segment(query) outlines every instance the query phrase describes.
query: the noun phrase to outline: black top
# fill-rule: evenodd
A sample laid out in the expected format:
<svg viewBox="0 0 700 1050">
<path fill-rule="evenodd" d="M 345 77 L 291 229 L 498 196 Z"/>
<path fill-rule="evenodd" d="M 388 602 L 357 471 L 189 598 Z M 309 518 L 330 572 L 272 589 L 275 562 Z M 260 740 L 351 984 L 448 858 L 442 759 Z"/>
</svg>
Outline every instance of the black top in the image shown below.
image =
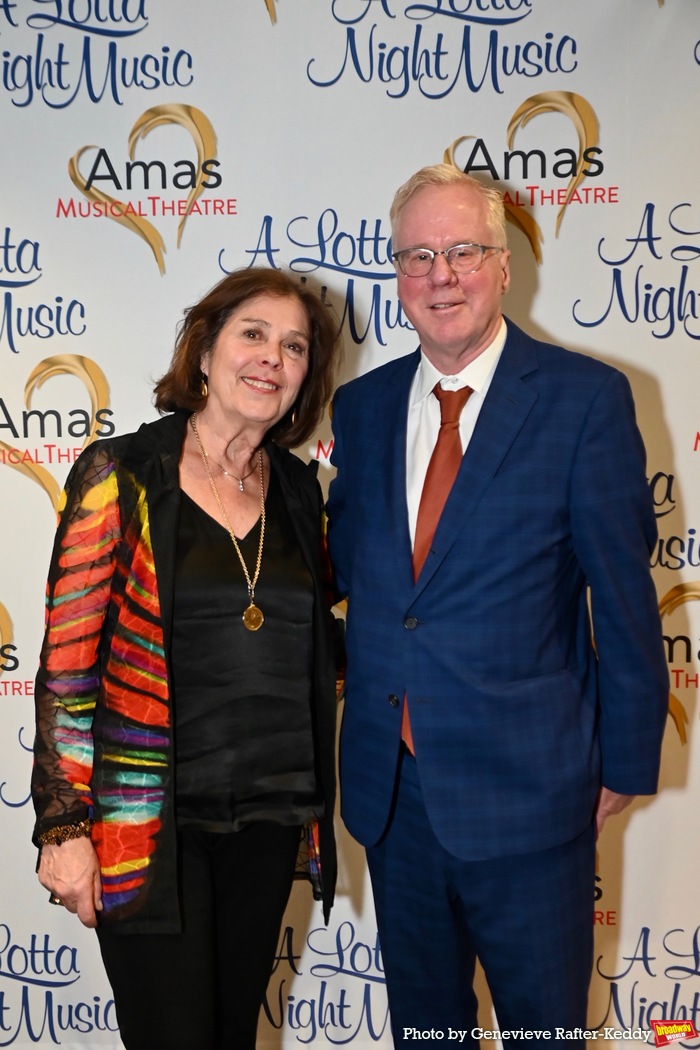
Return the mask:
<svg viewBox="0 0 700 1050">
<path fill-rule="evenodd" d="M 315 773 L 311 708 L 313 586 L 273 470 L 266 502 L 266 524 L 261 571 L 256 589 L 256 601 L 266 620 L 257 633 L 245 629 L 241 616 L 249 602 L 244 574 L 228 532 L 183 492 L 176 554 L 172 656 L 176 754 L 176 810 L 179 824 L 194 824 L 212 831 L 234 831 L 258 819 L 299 825 L 322 811 Z M 260 533 L 259 521 L 238 544 L 252 578 L 254 573 Z"/>
</svg>

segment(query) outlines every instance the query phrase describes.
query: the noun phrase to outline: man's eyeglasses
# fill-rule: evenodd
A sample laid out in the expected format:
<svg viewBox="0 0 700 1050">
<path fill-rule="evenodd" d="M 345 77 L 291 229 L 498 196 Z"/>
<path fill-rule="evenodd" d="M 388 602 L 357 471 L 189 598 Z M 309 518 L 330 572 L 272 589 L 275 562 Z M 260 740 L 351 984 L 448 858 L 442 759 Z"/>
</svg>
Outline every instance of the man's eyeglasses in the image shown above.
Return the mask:
<svg viewBox="0 0 700 1050">
<path fill-rule="evenodd" d="M 500 247 L 469 243 L 455 245 L 443 251 L 434 251 L 421 247 L 408 248 L 392 254 L 392 260 L 396 262 L 405 276 L 412 277 L 423 277 L 429 274 L 433 266 L 435 257 L 443 254 L 454 272 L 467 274 L 477 272 L 483 264 L 487 252 L 500 252 L 504 250 Z"/>
</svg>

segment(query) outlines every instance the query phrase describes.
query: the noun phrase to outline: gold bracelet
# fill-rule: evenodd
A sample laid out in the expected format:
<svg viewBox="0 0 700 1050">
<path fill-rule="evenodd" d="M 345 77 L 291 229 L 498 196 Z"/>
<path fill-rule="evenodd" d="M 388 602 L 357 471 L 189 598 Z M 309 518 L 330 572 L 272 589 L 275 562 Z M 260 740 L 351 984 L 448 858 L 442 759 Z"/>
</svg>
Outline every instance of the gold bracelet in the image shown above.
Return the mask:
<svg viewBox="0 0 700 1050">
<path fill-rule="evenodd" d="M 60 825 L 52 828 L 37 836 L 36 841 L 40 847 L 48 845 L 60 845 L 65 842 L 82 837 L 90 837 L 94 821 L 88 818 L 76 824 Z"/>
</svg>

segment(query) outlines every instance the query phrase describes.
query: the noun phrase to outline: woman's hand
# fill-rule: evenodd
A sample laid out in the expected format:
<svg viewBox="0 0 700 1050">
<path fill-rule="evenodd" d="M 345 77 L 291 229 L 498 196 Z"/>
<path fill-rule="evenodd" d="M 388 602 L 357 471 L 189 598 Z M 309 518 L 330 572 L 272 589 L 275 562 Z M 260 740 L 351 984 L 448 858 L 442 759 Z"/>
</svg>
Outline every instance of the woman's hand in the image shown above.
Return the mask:
<svg viewBox="0 0 700 1050">
<path fill-rule="evenodd" d="M 97 911 L 102 910 L 102 896 L 99 864 L 95 850 L 89 837 L 85 836 L 64 842 L 59 845 L 47 845 L 42 847 L 38 875 L 41 885 L 54 894 L 70 912 L 76 913 L 81 922 L 87 927 L 93 928 L 97 926 Z"/>
</svg>

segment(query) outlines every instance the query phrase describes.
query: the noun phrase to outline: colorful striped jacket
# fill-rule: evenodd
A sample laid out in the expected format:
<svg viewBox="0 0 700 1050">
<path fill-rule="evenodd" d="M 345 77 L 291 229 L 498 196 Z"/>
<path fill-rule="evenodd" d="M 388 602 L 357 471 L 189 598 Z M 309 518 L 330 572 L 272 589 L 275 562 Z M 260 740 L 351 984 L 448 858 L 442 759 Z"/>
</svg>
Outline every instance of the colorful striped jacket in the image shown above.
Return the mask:
<svg viewBox="0 0 700 1050">
<path fill-rule="evenodd" d="M 85 449 L 67 479 L 47 584 L 46 630 L 35 691 L 37 719 L 32 791 L 37 818 L 33 838 L 52 827 L 93 817 L 93 841 L 100 861 L 103 890 L 102 924 L 119 921 L 132 932 L 173 932 L 179 930 L 173 790 L 172 712 L 169 688 L 169 649 L 172 621 L 173 573 L 180 495 L 178 467 L 188 417 L 182 412 L 143 425 L 135 434 L 98 441 Z M 327 814 L 318 824 L 323 873 L 324 916 L 328 917 L 334 891 L 336 862 L 333 833 L 335 720 L 336 714 L 333 625 L 324 588 L 321 533 L 322 497 L 314 471 L 290 453 L 270 444 L 267 449 L 314 583 L 314 680 L 312 693 L 317 772 Z"/>
</svg>

